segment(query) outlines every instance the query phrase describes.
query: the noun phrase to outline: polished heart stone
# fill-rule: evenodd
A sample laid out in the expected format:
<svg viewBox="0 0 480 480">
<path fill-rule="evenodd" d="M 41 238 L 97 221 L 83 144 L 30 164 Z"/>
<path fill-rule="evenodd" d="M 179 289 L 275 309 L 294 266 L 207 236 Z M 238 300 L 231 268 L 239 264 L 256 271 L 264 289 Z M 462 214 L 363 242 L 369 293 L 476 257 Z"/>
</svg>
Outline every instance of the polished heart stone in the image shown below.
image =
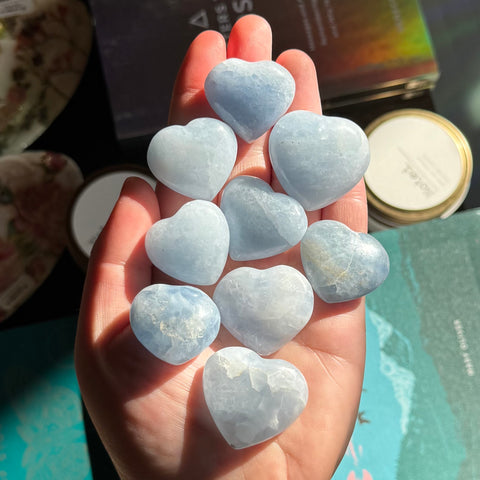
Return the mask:
<svg viewBox="0 0 480 480">
<path fill-rule="evenodd" d="M 216 425 L 223 436 L 232 447 L 238 449 L 245 448 L 260 443 L 273 437 L 285 430 L 302 412 L 308 400 L 308 388 L 304 377 L 298 369 L 284 360 L 264 359 L 251 350 L 241 347 L 228 347 L 217 352 L 208 359 L 204 368 L 203 379 L 203 386 L 206 403 Z"/>
<path fill-rule="evenodd" d="M 313 311 L 314 296 L 312 288 L 308 280 L 297 270 L 287 265 L 280 265 L 264 270 L 246 267 L 237 268 L 223 277 L 216 287 L 213 298 L 220 311 L 222 324 L 241 342 L 247 347 L 262 355 L 268 355 L 276 351 L 297 335 L 309 321 Z"/>
<path fill-rule="evenodd" d="M 268 131 L 282 115 L 286 112 L 293 100 L 295 92 L 295 81 L 287 69 L 272 61 L 249 62 L 235 58 L 231 58 L 215 66 L 207 76 L 204 87 L 207 99 L 213 109 L 223 121 L 230 125 L 241 138 L 250 143 Z"/>
<path fill-rule="evenodd" d="M 306 275 L 318 296 L 326 302 L 333 303 L 346 301 L 361 297 L 376 289 L 386 278 L 389 272 L 389 257 L 382 245 L 373 237 L 367 234 L 354 232 L 345 225 L 337 221 L 326 220 L 313 223 L 308 229 L 301 243 L 301 257 Z"/>
<path fill-rule="evenodd" d="M 269 184 L 258 178 L 247 176 L 239 176 L 228 183 L 223 193 L 220 206 L 228 222 L 230 231 L 230 248 L 229 252 L 232 259 L 240 261 L 266 258 L 284 252 L 299 242 L 307 229 L 308 223 L 305 211 L 297 201 L 284 194 L 274 192 Z"/>
<path fill-rule="evenodd" d="M 197 285 L 210 285 L 216 282 L 222 273 L 228 256 L 229 240 L 229 231 L 227 222 L 221 210 L 213 203 L 201 200 L 194 200 L 183 205 L 174 216 L 157 222 L 148 230 L 145 240 L 145 247 L 149 258 L 156 267 L 177 280 Z"/>
<path fill-rule="evenodd" d="M 147 150 L 147 163 L 154 176 L 161 182 L 175 191 L 191 198 L 207 200 L 212 200 L 224 185 L 230 174 L 235 162 L 237 151 L 237 141 L 233 130 L 225 123 L 213 118 L 198 118 L 193 120 L 185 126 L 173 125 L 160 130 L 152 139 Z"/>
<path fill-rule="evenodd" d="M 335 201 L 355 186 L 361 179 L 367 168 L 369 161 L 369 146 L 367 137 L 360 127 L 348 119 L 337 117 L 330 117 L 306 111 L 298 110 L 289 113 L 280 119 L 272 130 L 269 141 L 269 151 L 272 165 L 280 183 L 288 194 L 300 202 L 307 211 L 319 209 Z"/>
<path fill-rule="evenodd" d="M 187 286 L 176 286 L 161 284 L 154 284 L 143 289 L 137 294 L 132 303 L 130 313 L 130 322 L 132 330 L 139 341 L 154 355 L 164 361 L 174 365 L 180 365 L 194 358 L 210 345 L 217 336 L 220 326 L 220 315 L 218 309 L 212 300 L 203 292 L 195 287 Z"/>
</svg>

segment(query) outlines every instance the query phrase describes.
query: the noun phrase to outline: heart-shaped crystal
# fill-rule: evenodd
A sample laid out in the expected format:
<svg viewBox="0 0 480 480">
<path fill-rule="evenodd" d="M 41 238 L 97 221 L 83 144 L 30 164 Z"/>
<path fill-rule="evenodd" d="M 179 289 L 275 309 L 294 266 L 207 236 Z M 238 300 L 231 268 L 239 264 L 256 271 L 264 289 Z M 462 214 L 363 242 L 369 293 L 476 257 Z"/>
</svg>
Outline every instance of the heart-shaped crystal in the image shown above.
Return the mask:
<svg viewBox="0 0 480 480">
<path fill-rule="evenodd" d="M 301 240 L 308 226 L 306 214 L 302 206 L 294 199 L 284 194 L 274 192 L 269 184 L 258 178 L 247 176 L 239 176 L 228 183 L 222 195 L 220 207 L 224 213 L 230 228 L 230 255 L 233 260 L 242 261 L 266 258 L 283 252 L 295 245 Z"/>
<path fill-rule="evenodd" d="M 297 270 L 289 266 L 280 265 L 264 270 L 246 267 L 237 268 L 223 277 L 216 287 L 213 298 L 220 311 L 222 324 L 239 340 L 245 345 L 261 355 L 268 355 L 276 351 L 293 338 L 308 322 L 313 311 L 314 297 L 312 287 L 305 277 Z"/>
<path fill-rule="evenodd" d="M 220 315 L 218 309 L 212 300 L 203 292 L 195 287 L 187 286 L 176 286 L 161 284 L 154 284 L 143 289 L 137 294 L 132 303 L 130 313 L 130 322 L 132 330 L 139 341 L 154 355 L 164 361 L 174 365 L 180 365 L 190 360 L 199 354 L 212 343 L 218 333 L 220 325 Z"/>
<path fill-rule="evenodd" d="M 232 57 L 217 65 L 211 70 L 206 79 L 204 88 L 207 99 L 214 111 L 243 139 L 248 142 L 253 141 L 268 131 L 287 110 L 293 100 L 295 92 L 295 81 L 287 69 L 272 61 L 249 62 Z"/>
<path fill-rule="evenodd" d="M 183 205 L 174 216 L 157 222 L 148 231 L 145 240 L 145 248 L 152 263 L 158 268 L 167 274 L 183 282 L 199 285 L 210 285 L 216 282 L 222 273 L 228 255 L 229 241 L 229 231 L 227 222 L 221 210 L 213 203 L 201 200 L 194 200 Z"/>
<path fill-rule="evenodd" d="M 360 127 L 348 119 L 337 117 L 330 117 L 307 111 L 298 110 L 289 113 L 280 119 L 271 131 L 269 142 L 269 152 L 273 168 L 281 184 L 287 193 L 301 203 L 307 211 L 319 209 L 333 202 L 345 194 L 360 181 L 368 166 L 369 160 L 369 146 L 367 137 Z"/>
<path fill-rule="evenodd" d="M 378 240 L 367 234 L 354 232 L 345 225 L 337 221 L 325 220 L 312 224 L 308 229 L 301 243 L 301 257 L 306 275 L 319 297 L 329 303 L 348 301 L 365 295 L 377 288 L 388 276 L 389 268 L 389 261 L 388 254 Z"/>
<path fill-rule="evenodd" d="M 193 120 L 185 126 L 173 125 L 160 130 L 151 140 L 147 153 L 147 160 L 149 168 L 158 180 L 175 191 L 191 198 L 207 200 L 212 200 L 224 185 L 230 174 L 235 162 L 237 151 L 237 141 L 233 130 L 225 123 L 213 118 L 198 118 Z"/>
<path fill-rule="evenodd" d="M 233 448 L 240 449 L 260 443 L 284 431 L 302 412 L 308 400 L 308 388 L 304 377 L 298 369 L 284 360 L 272 359 L 263 359 L 251 350 L 241 347 L 228 347 L 217 352 L 207 360 L 203 375 L 203 387 L 206 402 L 214 421 L 222 435 Z"/>
</svg>

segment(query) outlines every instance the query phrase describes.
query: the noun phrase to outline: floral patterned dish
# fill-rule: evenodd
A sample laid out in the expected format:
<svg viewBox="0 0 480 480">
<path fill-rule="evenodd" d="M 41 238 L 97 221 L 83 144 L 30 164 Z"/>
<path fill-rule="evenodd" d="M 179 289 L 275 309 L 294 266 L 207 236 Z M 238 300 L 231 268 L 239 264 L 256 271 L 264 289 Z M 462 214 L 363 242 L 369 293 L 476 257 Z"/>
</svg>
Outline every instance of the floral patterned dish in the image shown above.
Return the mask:
<svg viewBox="0 0 480 480">
<path fill-rule="evenodd" d="M 14 3 L 10 0 L 5 0 L 0 5 L 0 154 L 15 153 L 21 152 L 40 136 L 63 109 L 75 91 L 87 64 L 92 42 L 92 21 L 85 5 L 78 0 L 18 0 Z M 20 15 L 6 14 L 8 4 L 24 6 L 27 12 Z"/>
<path fill-rule="evenodd" d="M 67 156 L 58 153 L 38 151 L 0 157 L 0 322 L 9 316 L 26 300 L 48 276 L 66 246 L 67 240 L 69 206 L 77 190 L 83 182 L 83 176 L 77 164 Z"/>
</svg>

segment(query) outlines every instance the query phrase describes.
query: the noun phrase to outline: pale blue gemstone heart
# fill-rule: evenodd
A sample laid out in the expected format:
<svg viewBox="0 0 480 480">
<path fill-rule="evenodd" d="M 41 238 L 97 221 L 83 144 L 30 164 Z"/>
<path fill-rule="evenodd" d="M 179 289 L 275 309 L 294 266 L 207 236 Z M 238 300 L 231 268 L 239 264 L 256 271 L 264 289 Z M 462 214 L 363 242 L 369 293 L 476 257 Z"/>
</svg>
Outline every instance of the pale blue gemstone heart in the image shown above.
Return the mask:
<svg viewBox="0 0 480 480">
<path fill-rule="evenodd" d="M 308 280 L 297 270 L 287 265 L 280 265 L 264 270 L 246 267 L 237 268 L 223 277 L 216 287 L 213 298 L 220 311 L 222 324 L 239 340 L 247 347 L 262 355 L 268 355 L 276 351 L 298 334 L 308 322 L 313 312 L 314 297 L 312 288 Z"/>
<path fill-rule="evenodd" d="M 194 200 L 183 205 L 173 217 L 157 221 L 148 231 L 145 240 L 145 246 L 147 254 L 153 264 L 158 268 L 175 279 L 188 283 L 198 285 L 211 285 L 217 281 L 223 270 L 228 256 L 229 240 L 229 232 L 228 225 L 223 213 L 215 204 L 201 200 Z"/>
<path fill-rule="evenodd" d="M 227 125 L 219 120 L 211 118 L 198 118 L 193 120 L 185 126 L 173 125 L 160 130 L 152 139 L 149 145 L 147 153 L 147 163 L 154 176 L 161 182 L 175 191 L 194 199 L 212 200 L 224 185 L 230 175 L 236 159 L 237 149 L 237 141 L 233 130 Z"/>
<path fill-rule="evenodd" d="M 219 331 L 220 325 L 220 315 L 218 309 L 212 300 L 203 292 L 195 287 L 187 286 L 176 286 L 161 284 L 154 284 L 143 289 L 137 294 L 132 303 L 130 313 L 130 322 L 133 333 L 146 349 L 160 359 L 174 365 L 180 365 L 194 358 L 212 343 Z"/>
<path fill-rule="evenodd" d="M 232 57 L 217 65 L 211 70 L 206 79 L 204 88 L 207 99 L 213 109 L 223 121 L 230 125 L 241 138 L 250 143 L 268 131 L 287 110 L 292 102 L 295 94 L 295 81 L 287 69 L 272 61 L 249 62 Z"/>
<path fill-rule="evenodd" d="M 297 201 L 284 194 L 274 192 L 269 184 L 258 178 L 247 176 L 239 176 L 229 182 L 223 192 L 220 207 L 224 213 L 230 228 L 230 248 L 229 252 L 232 259 L 242 261 L 266 258 L 284 252 L 299 242 L 307 229 L 308 223 L 305 211 Z"/>
<path fill-rule="evenodd" d="M 337 221 L 325 220 L 312 224 L 308 229 L 301 243 L 301 257 L 306 275 L 319 297 L 329 303 L 343 302 L 361 297 L 376 289 L 387 278 L 389 271 L 389 257 L 382 245 L 372 236 L 367 234 L 354 232 L 345 225 Z"/>
<path fill-rule="evenodd" d="M 369 160 L 369 146 L 367 137 L 360 127 L 348 119 L 337 117 L 330 117 L 307 111 L 298 110 L 289 113 L 280 119 L 271 131 L 269 142 L 269 150 L 272 166 L 282 186 L 288 194 L 300 202 L 307 211 L 319 209 L 335 201 L 349 191 L 360 181 L 368 166 Z"/>
<path fill-rule="evenodd" d="M 204 368 L 203 385 L 205 399 L 213 420 L 226 441 L 235 449 L 245 448 L 262 442 L 275 436 L 288 428 L 301 413 L 306 405 L 308 397 L 308 388 L 305 379 L 300 371 L 291 364 L 283 360 L 271 359 L 263 359 L 251 350 L 241 347 L 228 347 L 217 352 L 208 359 Z"/>
</svg>

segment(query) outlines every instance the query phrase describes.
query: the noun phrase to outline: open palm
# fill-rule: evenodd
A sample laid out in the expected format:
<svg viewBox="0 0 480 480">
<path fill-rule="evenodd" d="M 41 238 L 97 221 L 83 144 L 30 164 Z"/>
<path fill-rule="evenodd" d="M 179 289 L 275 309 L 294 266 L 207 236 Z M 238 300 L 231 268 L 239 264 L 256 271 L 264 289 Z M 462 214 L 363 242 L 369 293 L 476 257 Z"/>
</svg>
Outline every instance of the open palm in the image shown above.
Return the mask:
<svg viewBox="0 0 480 480">
<path fill-rule="evenodd" d="M 121 477 L 133 479 L 182 478 L 329 479 L 345 450 L 355 422 L 362 384 L 365 350 L 364 303 L 362 299 L 341 304 L 327 305 L 316 296 L 313 316 L 309 323 L 295 338 L 271 357 L 290 361 L 304 374 L 309 387 L 309 401 L 301 416 L 282 434 L 262 444 L 242 450 L 233 450 L 220 435 L 209 414 L 203 396 L 201 379 L 205 362 L 215 350 L 238 343 L 223 327 L 214 343 L 195 359 L 181 366 L 173 366 L 156 359 L 135 339 L 129 324 L 129 309 L 134 296 L 147 285 L 165 281 L 165 277 L 151 265 L 144 248 L 144 237 L 149 227 L 158 220 L 172 215 L 188 199 L 160 185 L 155 192 L 141 179 L 128 179 L 111 216 L 93 250 L 86 279 L 76 341 L 76 367 L 82 393 L 89 413 Z M 203 87 L 205 78 L 211 68 L 229 56 L 251 61 L 270 60 L 272 42 L 270 26 L 258 16 L 245 16 L 234 25 L 227 48 L 221 34 L 210 31 L 199 34 L 188 51 L 176 83 L 171 106 L 171 123 L 184 124 L 197 117 L 214 115 L 205 98 Z M 315 69 L 309 57 L 300 51 L 289 50 L 276 59 L 295 77 L 297 89 L 291 110 L 302 109 L 322 113 Z M 334 204 L 308 215 L 310 223 L 322 219 L 335 219 L 358 231 L 366 230 L 366 207 L 363 184 L 359 185 Z M 282 191 L 269 165 L 267 134 L 250 145 L 240 141 L 237 162 L 232 175 L 254 175 L 270 183 L 275 190 Z M 303 272 L 298 246 L 269 259 L 243 263 L 228 261 L 226 271 L 246 264 L 259 269 L 287 263 Z M 212 287 L 205 289 L 210 295 Z"/>
</svg>

